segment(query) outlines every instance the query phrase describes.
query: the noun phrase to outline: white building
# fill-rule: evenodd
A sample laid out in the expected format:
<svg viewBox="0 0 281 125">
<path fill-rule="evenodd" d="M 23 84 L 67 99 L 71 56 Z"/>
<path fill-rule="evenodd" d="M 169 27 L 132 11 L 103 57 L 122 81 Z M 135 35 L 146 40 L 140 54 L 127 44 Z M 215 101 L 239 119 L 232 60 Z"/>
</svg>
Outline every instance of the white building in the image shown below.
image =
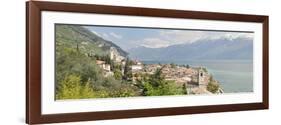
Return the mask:
<svg viewBox="0 0 281 125">
<path fill-rule="evenodd" d="M 106 71 L 110 71 L 111 69 L 110 65 L 105 63 L 105 61 L 97 60 L 96 59 L 96 64 L 101 68 Z"/>
<path fill-rule="evenodd" d="M 110 50 L 110 59 L 115 61 L 116 62 L 120 62 L 126 58 L 122 56 L 121 56 L 117 50 L 113 47 L 111 47 Z"/>
<path fill-rule="evenodd" d="M 142 68 L 142 65 L 132 65 L 131 68 L 132 71 L 137 71 L 142 70 L 143 66 Z"/>
<path fill-rule="evenodd" d="M 103 69 L 107 71 L 111 71 L 111 68 L 109 64 L 105 64 L 103 68 Z"/>
<path fill-rule="evenodd" d="M 96 60 L 96 64 L 101 68 L 103 69 L 105 65 L 105 61 L 100 60 Z"/>
<path fill-rule="evenodd" d="M 205 75 L 206 77 L 206 75 L 202 67 L 201 66 L 198 70 L 198 85 L 206 85 Z"/>
<path fill-rule="evenodd" d="M 192 79 L 189 77 L 188 76 L 180 78 L 187 82 L 191 82 Z"/>
</svg>

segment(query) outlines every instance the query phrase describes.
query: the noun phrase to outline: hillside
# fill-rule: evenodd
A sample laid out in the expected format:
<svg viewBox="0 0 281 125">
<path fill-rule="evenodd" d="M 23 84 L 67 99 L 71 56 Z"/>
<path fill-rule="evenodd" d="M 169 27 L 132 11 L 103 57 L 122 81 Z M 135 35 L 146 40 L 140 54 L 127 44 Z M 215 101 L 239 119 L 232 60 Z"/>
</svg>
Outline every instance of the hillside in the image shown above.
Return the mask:
<svg viewBox="0 0 281 125">
<path fill-rule="evenodd" d="M 130 55 L 128 55 L 132 58 L 136 58 L 142 60 L 215 60 L 219 59 L 226 60 L 224 59 L 231 60 L 245 60 L 252 59 L 253 57 L 253 43 L 251 40 L 243 38 L 238 38 L 236 39 L 220 39 L 208 41 L 204 40 L 198 41 L 193 43 L 189 43 L 185 44 L 175 45 L 163 48 L 154 48 L 140 47 L 129 50 Z"/>
<path fill-rule="evenodd" d="M 76 48 L 78 47 L 80 52 L 85 53 L 92 54 L 105 55 L 109 53 L 110 47 L 114 47 L 118 52 L 121 56 L 127 56 L 127 52 L 126 52 L 116 45 L 110 41 L 104 39 L 98 36 L 87 29 L 81 26 L 75 25 L 66 25 L 58 24 L 55 26 L 56 30 L 56 49 L 58 49 L 62 47 Z"/>
</svg>

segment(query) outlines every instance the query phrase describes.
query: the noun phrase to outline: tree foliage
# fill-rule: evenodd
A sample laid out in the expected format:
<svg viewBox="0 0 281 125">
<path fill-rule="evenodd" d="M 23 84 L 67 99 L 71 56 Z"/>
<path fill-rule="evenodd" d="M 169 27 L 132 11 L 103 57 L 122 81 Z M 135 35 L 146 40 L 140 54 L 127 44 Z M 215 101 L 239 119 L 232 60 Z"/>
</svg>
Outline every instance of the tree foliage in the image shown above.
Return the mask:
<svg viewBox="0 0 281 125">
<path fill-rule="evenodd" d="M 207 90 L 213 93 L 214 93 L 218 92 L 219 88 L 219 84 L 213 81 L 209 82 L 207 86 Z"/>
<path fill-rule="evenodd" d="M 122 80 L 122 71 L 121 73 L 120 69 L 115 69 L 114 72 L 114 78 L 117 80 Z"/>
<path fill-rule="evenodd" d="M 116 62 L 109 57 L 109 47 L 113 45 L 98 37 L 82 27 L 68 26 L 67 25 L 61 26 L 56 25 L 56 56 L 55 69 L 56 73 L 55 96 L 56 99 L 82 99 L 91 98 L 124 97 L 138 96 L 142 95 L 147 96 L 170 95 L 185 94 L 186 86 L 177 85 L 174 81 L 169 81 L 165 80 L 161 73 L 161 69 L 157 70 L 153 75 L 132 72 L 131 66 L 136 63 L 128 58 L 127 57 L 125 65 Z M 109 71 L 102 68 L 101 65 L 96 64 L 96 60 L 101 60 L 110 65 L 111 70 Z M 137 79 L 137 85 L 132 79 L 134 74 Z M 176 68 L 177 65 L 173 63 L 172 67 Z M 125 52 L 119 51 L 121 54 L 126 55 Z M 108 73 L 112 74 L 113 71 L 113 75 L 104 75 Z M 117 46 L 113 46 L 117 48 L 122 49 Z"/>
<path fill-rule="evenodd" d="M 107 56 L 96 56 L 90 57 L 78 51 L 74 48 L 66 47 L 57 47 L 56 56 L 56 99 L 72 99 L 95 98 L 119 97 L 137 96 L 138 92 L 135 87 L 128 84 L 122 80 L 122 72 L 119 70 L 120 66 L 116 66 L 113 77 L 106 77 L 103 75 L 104 73 L 100 67 L 95 63 L 97 59 L 105 60 L 107 62 L 114 62 Z"/>
<path fill-rule="evenodd" d="M 176 64 L 174 63 L 172 63 L 170 64 L 172 68 L 176 68 Z"/>
<path fill-rule="evenodd" d="M 132 73 L 130 67 L 131 65 L 132 67 L 133 62 L 128 59 L 130 58 L 127 58 L 125 63 L 124 72 L 124 79 L 131 79 L 132 77 Z"/>
<path fill-rule="evenodd" d="M 88 82 L 84 85 L 81 84 L 81 80 L 80 76 L 72 75 L 68 75 L 60 82 L 58 91 L 57 91 L 56 95 L 56 99 L 78 99 L 91 98 L 95 97 L 93 90 Z"/>
<path fill-rule="evenodd" d="M 161 69 L 158 69 L 156 72 L 147 79 L 143 79 L 143 94 L 146 96 L 152 96 L 169 95 L 177 95 L 184 94 L 184 91 L 181 86 L 177 86 L 174 81 L 169 81 L 165 80 L 163 76 L 161 74 Z"/>
</svg>

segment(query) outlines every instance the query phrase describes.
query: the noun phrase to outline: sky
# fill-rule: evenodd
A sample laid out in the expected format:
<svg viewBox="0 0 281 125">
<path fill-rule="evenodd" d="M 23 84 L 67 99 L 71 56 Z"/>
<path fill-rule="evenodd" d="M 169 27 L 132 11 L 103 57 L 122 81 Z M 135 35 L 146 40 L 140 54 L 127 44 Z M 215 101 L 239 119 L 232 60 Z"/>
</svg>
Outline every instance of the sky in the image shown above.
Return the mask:
<svg viewBox="0 0 281 125">
<path fill-rule="evenodd" d="M 83 26 L 86 28 L 97 35 L 116 44 L 125 50 L 129 50 L 138 47 L 158 48 L 166 47 L 174 45 L 185 44 L 193 43 L 202 40 L 212 40 L 224 38 L 227 39 L 245 38 L 249 39 L 253 39 L 253 33 L 243 32 L 231 32 L 213 31 L 185 30 L 163 29 L 142 28 L 120 27 L 97 26 Z"/>
</svg>

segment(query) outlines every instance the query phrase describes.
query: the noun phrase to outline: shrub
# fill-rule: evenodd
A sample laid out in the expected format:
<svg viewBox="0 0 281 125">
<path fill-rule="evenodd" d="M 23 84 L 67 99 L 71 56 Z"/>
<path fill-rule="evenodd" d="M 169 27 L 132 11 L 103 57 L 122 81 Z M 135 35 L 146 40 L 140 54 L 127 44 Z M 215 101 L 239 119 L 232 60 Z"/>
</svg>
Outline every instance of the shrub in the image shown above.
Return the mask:
<svg viewBox="0 0 281 125">
<path fill-rule="evenodd" d="M 143 87 L 143 95 L 148 96 L 152 96 L 169 95 L 180 95 L 184 94 L 184 92 L 181 86 L 177 86 L 175 82 L 173 81 L 169 81 L 165 80 L 161 74 L 161 70 L 160 69 L 156 71 L 155 74 L 151 75 L 146 81 L 144 78 Z"/>
<path fill-rule="evenodd" d="M 117 80 L 121 80 L 122 78 L 122 73 L 119 69 L 115 69 L 114 72 L 114 78 Z"/>
<path fill-rule="evenodd" d="M 209 82 L 207 86 L 207 90 L 213 93 L 216 93 L 219 89 L 219 84 L 214 82 L 215 81 L 210 81 L 212 82 Z"/>
<path fill-rule="evenodd" d="M 92 89 L 92 88 L 88 82 L 84 85 L 81 84 L 81 81 L 80 76 L 71 75 L 67 75 L 59 84 L 59 88 L 56 94 L 56 99 L 77 99 L 90 98 L 94 97 L 94 93 Z"/>
</svg>

